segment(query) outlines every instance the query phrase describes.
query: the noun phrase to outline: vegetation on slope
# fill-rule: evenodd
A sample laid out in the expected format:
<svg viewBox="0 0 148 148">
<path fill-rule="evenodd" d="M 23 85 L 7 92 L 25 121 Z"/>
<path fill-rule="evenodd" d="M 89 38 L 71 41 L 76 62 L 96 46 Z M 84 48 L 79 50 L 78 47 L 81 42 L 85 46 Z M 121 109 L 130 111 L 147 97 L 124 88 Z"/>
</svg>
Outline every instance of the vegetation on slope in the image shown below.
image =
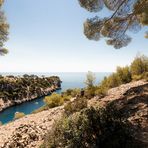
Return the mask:
<svg viewBox="0 0 148 148">
<path fill-rule="evenodd" d="M 119 86 L 119 85 L 128 83 L 132 81 L 143 79 L 144 79 L 148 80 L 148 57 L 143 55 L 141 56 L 137 56 L 133 61 L 130 66 L 121 67 L 117 67 L 116 72 L 113 73 L 109 76 L 104 78 L 104 79 L 99 86 L 94 86 L 94 85 L 91 87 L 87 87 L 85 91 L 85 95 L 87 98 L 91 98 L 96 95 L 101 96 L 105 96 L 108 90 L 108 89 Z M 89 82 L 92 83 L 91 81 L 95 81 L 93 79 Z"/>
<path fill-rule="evenodd" d="M 55 90 L 59 88 L 61 83 L 60 78 L 56 76 L 46 77 L 39 77 L 35 75 L 25 75 L 21 77 L 8 76 L 2 77 L 4 76 L 0 76 L 0 98 L 5 102 L 9 101 L 14 102 L 20 101 L 24 99 L 29 99 L 38 97 L 46 95 Z"/>
<path fill-rule="evenodd" d="M 65 98 L 59 94 L 54 93 L 50 96 L 45 97 L 45 99 L 44 100 L 48 107 L 51 108 L 62 105 L 64 102 Z"/>
<path fill-rule="evenodd" d="M 26 115 L 22 112 L 16 112 L 14 116 L 14 120 L 19 119 L 25 116 Z"/>
<path fill-rule="evenodd" d="M 122 148 L 137 147 L 143 147 L 139 141 L 134 135 L 134 131 L 133 127 L 129 122 L 117 108 L 112 103 L 107 105 L 105 108 L 89 108 L 87 105 L 87 99 L 92 97 L 96 95 L 102 96 L 106 95 L 107 90 L 111 88 L 116 87 L 122 84 L 129 83 L 129 82 L 141 79 L 148 79 L 148 57 L 144 56 L 138 56 L 133 61 L 130 66 L 122 67 L 117 67 L 117 71 L 109 76 L 104 78 L 104 79 L 99 86 L 94 86 L 94 82 L 95 78 L 93 74 L 89 72 L 87 76 L 86 84 L 87 86 L 84 90 L 80 90 L 75 93 L 75 90 L 68 90 L 63 94 L 66 95 L 71 96 L 72 93 L 77 98 L 64 104 L 65 113 L 60 121 L 57 122 L 51 131 L 47 134 L 43 144 L 42 143 L 41 148 L 55 148 L 57 147 L 62 148 L 66 147 L 73 148 L 73 147 L 78 148 L 87 148 L 104 147 L 108 148 L 112 147 L 116 148 L 118 147 Z M 58 101 L 57 106 L 59 106 L 63 95 L 58 95 Z M 57 99 L 54 100 L 57 101 Z"/>
<path fill-rule="evenodd" d="M 89 71 L 85 82 L 86 86 L 87 87 L 82 90 L 80 89 L 69 89 L 64 92 L 63 92 L 60 94 L 53 93 L 51 96 L 47 96 L 44 100 L 46 105 L 35 111 L 33 112 L 35 113 L 44 110 L 62 105 L 68 100 L 69 102 L 65 105 L 65 109 L 67 112 L 67 114 L 70 114 L 76 111 L 80 111 L 83 108 L 87 107 L 87 100 L 85 99 L 89 99 L 95 96 L 97 96 L 102 97 L 106 95 L 108 90 L 111 88 L 119 86 L 119 85 L 128 83 L 132 81 L 143 79 L 148 79 L 148 57 L 143 55 L 141 56 L 137 56 L 133 61 L 130 66 L 120 67 L 118 65 L 116 72 L 113 73 L 109 76 L 104 78 L 102 82 L 97 86 L 94 85 L 95 79 L 95 75 L 91 72 Z M 69 100 L 74 97 L 79 98 L 72 102 L 70 102 Z"/>
<path fill-rule="evenodd" d="M 56 123 L 53 129 L 47 136 L 41 148 L 58 148 L 56 147 L 62 148 L 66 147 L 71 148 L 75 147 L 76 148 L 90 148 L 103 147 L 108 148 L 112 147 L 116 148 L 118 147 L 122 148 L 129 147 L 138 147 L 138 141 L 132 136 L 132 132 L 130 124 L 127 120 L 121 117 L 119 112 L 112 106 L 108 106 L 107 108 L 103 108 L 99 109 L 90 108 L 84 109 L 69 116 L 64 116 L 61 120 Z"/>
</svg>

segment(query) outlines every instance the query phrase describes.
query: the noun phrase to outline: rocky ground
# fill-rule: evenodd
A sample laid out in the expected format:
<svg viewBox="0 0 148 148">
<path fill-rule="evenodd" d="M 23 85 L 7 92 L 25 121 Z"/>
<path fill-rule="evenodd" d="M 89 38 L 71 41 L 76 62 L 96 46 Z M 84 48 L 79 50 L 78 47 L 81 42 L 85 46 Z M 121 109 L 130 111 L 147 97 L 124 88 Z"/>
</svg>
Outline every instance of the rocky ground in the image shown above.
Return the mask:
<svg viewBox="0 0 148 148">
<path fill-rule="evenodd" d="M 39 113 L 35 114 L 27 115 L 24 117 L 13 122 L 7 124 L 0 127 L 0 148 L 32 148 L 37 147 L 41 144 L 45 134 L 49 131 L 47 130 L 51 130 L 52 126 L 57 119 L 60 118 L 64 110 L 62 106 L 46 111 L 43 111 Z"/>
<path fill-rule="evenodd" d="M 148 82 L 142 81 L 136 81 L 138 82 L 133 82 L 128 84 L 122 85 L 121 86 L 116 88 L 110 89 L 107 96 L 103 98 L 100 99 L 96 97 L 90 100 L 89 103 L 90 106 L 95 106 L 99 107 L 104 106 L 111 102 L 113 104 L 119 109 L 122 114 L 122 116 L 129 120 L 132 125 L 132 126 L 135 130 L 134 129 L 136 138 L 146 145 L 146 148 L 148 148 Z"/>
<path fill-rule="evenodd" d="M 122 111 L 124 117 L 125 116 L 132 123 L 135 128 L 136 126 L 136 136 L 144 143 L 148 146 L 148 82 L 142 81 L 143 80 L 135 82 L 134 82 L 127 84 L 119 86 L 121 87 L 114 88 L 110 90 L 109 91 L 107 96 L 103 98 L 94 97 L 93 99 L 89 100 L 88 105 L 91 106 L 104 106 L 110 102 L 112 102 L 116 104 L 118 108 Z M 13 122 L 7 124 L 0 127 L 0 148 L 37 148 L 42 143 L 44 136 L 47 132 L 48 131 L 52 130 L 52 126 L 54 125 L 55 121 L 61 117 L 64 111 L 63 106 L 45 111 L 40 112 L 40 113 L 28 115 L 24 117 Z"/>
</svg>

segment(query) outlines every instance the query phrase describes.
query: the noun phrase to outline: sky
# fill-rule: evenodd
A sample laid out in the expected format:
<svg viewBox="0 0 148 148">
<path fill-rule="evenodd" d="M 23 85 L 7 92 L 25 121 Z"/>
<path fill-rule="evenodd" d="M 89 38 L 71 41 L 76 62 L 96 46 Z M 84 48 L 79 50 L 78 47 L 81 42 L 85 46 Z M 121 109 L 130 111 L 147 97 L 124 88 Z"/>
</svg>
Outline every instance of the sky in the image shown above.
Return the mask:
<svg viewBox="0 0 148 148">
<path fill-rule="evenodd" d="M 10 25 L 9 36 L 9 40 L 5 45 L 9 50 L 9 54 L 5 56 L 0 57 L 0 72 L 85 72 L 89 71 L 98 72 L 111 72 L 116 70 L 116 66 L 122 66 L 129 65 L 135 57 L 137 53 L 141 53 L 148 56 L 148 40 L 143 37 L 145 32 L 147 28 L 143 29 L 137 34 L 131 34 L 133 38 L 131 43 L 126 47 L 119 50 L 114 49 L 112 46 L 107 46 L 104 39 L 102 39 L 99 41 L 91 41 L 87 39 L 83 33 L 83 22 L 88 18 L 98 15 L 102 16 L 107 12 L 103 11 L 98 13 L 90 13 L 84 9 L 79 6 L 78 0 L 6 0 L 3 8 L 6 14 L 7 20 Z"/>
</svg>

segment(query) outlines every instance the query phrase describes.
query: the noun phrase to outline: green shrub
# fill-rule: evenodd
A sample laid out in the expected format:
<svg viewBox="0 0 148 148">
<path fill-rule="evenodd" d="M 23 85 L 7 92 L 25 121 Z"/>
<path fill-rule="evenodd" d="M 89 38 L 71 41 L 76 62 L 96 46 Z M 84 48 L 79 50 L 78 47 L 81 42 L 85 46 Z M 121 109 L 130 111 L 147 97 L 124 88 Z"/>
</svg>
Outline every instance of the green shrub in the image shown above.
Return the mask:
<svg viewBox="0 0 148 148">
<path fill-rule="evenodd" d="M 148 72 L 148 57 L 143 55 L 144 56 L 137 56 L 131 64 L 130 68 L 131 70 L 132 77 L 136 75 L 142 75 L 144 73 Z"/>
<path fill-rule="evenodd" d="M 143 80 L 144 78 L 147 82 L 148 80 L 148 72 L 147 72 L 143 74 Z"/>
<path fill-rule="evenodd" d="M 143 79 L 148 80 L 148 72 L 146 72 L 140 75 L 134 75 L 133 74 L 132 79 L 135 81 Z"/>
<path fill-rule="evenodd" d="M 42 111 L 47 110 L 49 109 L 47 105 L 45 105 L 37 109 L 32 112 L 34 114 Z"/>
<path fill-rule="evenodd" d="M 75 88 L 75 90 L 74 88 L 71 94 L 72 97 L 76 97 L 76 96 L 80 95 L 81 90 L 79 88 Z"/>
<path fill-rule="evenodd" d="M 133 75 L 132 78 L 134 81 L 137 81 L 142 79 L 144 77 L 141 75 Z"/>
<path fill-rule="evenodd" d="M 58 106 L 63 105 L 64 101 L 64 98 L 59 94 L 54 93 L 49 96 L 45 97 L 44 101 L 47 105 L 49 108 L 57 107 Z"/>
<path fill-rule="evenodd" d="M 102 97 L 106 96 L 108 88 L 107 90 L 107 88 L 103 86 L 100 86 L 96 89 L 95 94 L 96 95 Z"/>
<path fill-rule="evenodd" d="M 94 85 L 95 79 L 96 79 L 95 74 L 90 71 L 88 71 L 86 78 L 86 79 L 85 83 L 88 88 L 91 87 L 95 86 Z"/>
<path fill-rule="evenodd" d="M 70 95 L 71 95 L 71 94 L 73 90 L 74 89 L 68 89 L 64 92 L 63 93 L 63 94 Z"/>
<path fill-rule="evenodd" d="M 118 86 L 122 84 L 121 80 L 118 74 L 116 73 L 114 73 L 108 77 L 108 86 L 109 88 L 113 88 Z"/>
<path fill-rule="evenodd" d="M 60 95 L 62 96 L 64 101 L 69 101 L 72 97 L 72 96 L 64 94 L 65 95 Z"/>
<path fill-rule="evenodd" d="M 64 92 L 61 94 L 68 96 L 75 97 L 79 95 L 81 91 L 79 88 L 74 88 L 76 89 L 68 89 Z"/>
<path fill-rule="evenodd" d="M 14 120 L 24 117 L 26 115 L 22 112 L 16 112 L 14 116 Z"/>
<path fill-rule="evenodd" d="M 85 91 L 84 96 L 88 99 L 90 99 L 95 96 L 95 92 L 97 88 L 98 87 L 93 86 L 92 87 L 86 88 Z"/>
<path fill-rule="evenodd" d="M 4 125 L 3 124 L 0 120 L 0 126 Z"/>
<path fill-rule="evenodd" d="M 80 111 L 82 109 L 87 107 L 87 100 L 84 98 L 79 98 L 75 99 L 75 100 L 71 102 L 71 101 L 66 104 L 65 103 L 64 110 L 65 108 L 65 113 L 68 115 L 72 114 L 72 113 Z"/>
<path fill-rule="evenodd" d="M 101 82 L 100 86 L 104 88 L 105 89 L 107 89 L 119 86 L 121 84 L 122 84 L 121 80 L 118 74 L 116 73 L 111 74 L 110 76 L 103 78 L 105 79 Z"/>
<path fill-rule="evenodd" d="M 42 148 L 65 148 L 63 147 L 70 148 L 122 148 L 138 147 L 138 144 L 136 140 L 132 136 L 131 127 L 128 121 L 123 120 L 121 117 L 117 110 L 116 111 L 113 107 L 108 110 L 109 109 L 96 109 L 92 108 L 88 109 L 84 109 L 80 112 L 75 113 L 68 117 L 63 117 L 60 121 L 56 123 L 54 128 L 53 129 L 47 136 L 42 146 Z"/>
<path fill-rule="evenodd" d="M 130 68 L 127 66 L 125 67 L 117 67 L 117 68 L 116 72 L 122 84 L 131 82 L 132 79 L 131 76 Z"/>
<path fill-rule="evenodd" d="M 44 101 L 46 104 L 48 108 L 52 108 L 63 105 L 65 101 L 69 101 L 71 98 L 72 97 L 65 94 L 60 94 L 54 93 L 49 96 L 46 96 L 44 100 Z"/>
</svg>

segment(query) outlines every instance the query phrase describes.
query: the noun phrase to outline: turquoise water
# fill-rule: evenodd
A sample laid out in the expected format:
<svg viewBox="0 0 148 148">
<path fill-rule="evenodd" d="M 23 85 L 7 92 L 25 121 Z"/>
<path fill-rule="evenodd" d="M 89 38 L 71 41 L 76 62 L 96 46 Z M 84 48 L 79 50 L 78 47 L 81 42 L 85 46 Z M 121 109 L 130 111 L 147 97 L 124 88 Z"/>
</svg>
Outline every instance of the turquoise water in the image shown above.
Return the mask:
<svg viewBox="0 0 148 148">
<path fill-rule="evenodd" d="M 14 116 L 15 112 L 24 112 L 25 114 L 29 114 L 33 111 L 39 108 L 44 105 L 43 96 L 42 98 L 38 98 L 29 102 L 27 102 L 14 106 L 11 107 L 1 112 L 0 113 L 0 121 L 4 124 L 9 122 L 12 121 Z M 62 81 L 62 83 L 61 90 L 57 90 L 57 93 L 59 93 L 69 88 L 81 88 L 85 87 L 84 80 L 85 82 L 86 77 L 86 73 L 33 73 L 35 74 L 39 76 L 43 75 L 48 76 L 54 75 L 59 76 Z M 104 77 L 105 76 L 109 75 L 111 73 L 95 73 L 96 77 L 96 84 L 100 84 L 99 83 Z M 25 73 L 1 73 L 4 75 L 22 75 Z M 31 74 L 33 74 L 32 73 L 28 73 Z"/>
</svg>

